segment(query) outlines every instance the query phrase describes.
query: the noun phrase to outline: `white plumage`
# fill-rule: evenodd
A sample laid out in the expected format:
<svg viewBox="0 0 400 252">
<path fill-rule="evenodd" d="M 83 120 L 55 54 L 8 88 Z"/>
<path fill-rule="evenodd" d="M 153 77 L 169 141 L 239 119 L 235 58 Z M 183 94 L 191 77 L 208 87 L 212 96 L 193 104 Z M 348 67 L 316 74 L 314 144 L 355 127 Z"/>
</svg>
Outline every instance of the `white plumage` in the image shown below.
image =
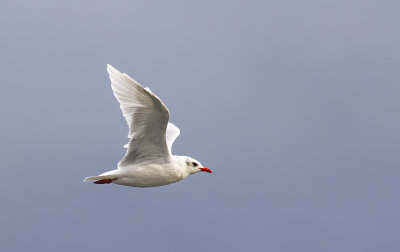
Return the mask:
<svg viewBox="0 0 400 252">
<path fill-rule="evenodd" d="M 172 155 L 172 145 L 175 140 L 180 134 L 179 128 L 169 122 L 169 112 L 167 108 L 157 96 L 148 88 L 144 88 L 138 83 L 126 74 L 120 72 L 109 64 L 107 68 L 111 82 L 111 86 L 115 96 L 119 103 L 124 117 L 129 127 L 128 137 L 130 140 L 128 144 L 124 145 L 127 151 L 124 157 L 119 161 L 117 169 L 92 177 L 86 177 L 84 181 L 95 180 L 97 184 L 112 183 L 137 187 L 148 187 L 166 185 L 183 179 L 189 175 L 200 171 L 213 172 L 209 169 L 204 167 L 197 161 L 189 157 Z"/>
</svg>

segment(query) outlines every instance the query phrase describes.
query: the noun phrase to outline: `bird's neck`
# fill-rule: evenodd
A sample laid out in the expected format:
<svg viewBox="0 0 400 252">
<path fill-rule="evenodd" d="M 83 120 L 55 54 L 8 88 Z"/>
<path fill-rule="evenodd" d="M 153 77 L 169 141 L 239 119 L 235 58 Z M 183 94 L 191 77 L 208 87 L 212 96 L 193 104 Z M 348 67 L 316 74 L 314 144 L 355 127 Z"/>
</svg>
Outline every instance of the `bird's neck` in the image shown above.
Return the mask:
<svg viewBox="0 0 400 252">
<path fill-rule="evenodd" d="M 172 155 L 171 158 L 171 162 L 173 162 L 176 169 L 180 172 L 182 177 L 185 178 L 191 174 L 186 163 L 187 157 L 185 156 Z"/>
</svg>

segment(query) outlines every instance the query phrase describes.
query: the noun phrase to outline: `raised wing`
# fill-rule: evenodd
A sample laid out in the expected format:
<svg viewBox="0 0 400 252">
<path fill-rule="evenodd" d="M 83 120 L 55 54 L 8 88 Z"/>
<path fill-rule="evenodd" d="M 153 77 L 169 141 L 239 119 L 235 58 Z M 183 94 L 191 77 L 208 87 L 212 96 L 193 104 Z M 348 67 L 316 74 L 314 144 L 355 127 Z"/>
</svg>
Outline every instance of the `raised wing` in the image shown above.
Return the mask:
<svg viewBox="0 0 400 252">
<path fill-rule="evenodd" d="M 169 162 L 170 154 L 166 139 L 166 131 L 169 118 L 169 111 L 159 98 L 152 93 L 146 90 L 138 83 L 127 75 L 119 71 L 110 65 L 107 65 L 107 69 L 111 82 L 111 86 L 115 96 L 120 103 L 120 107 L 129 127 L 128 137 L 130 140 L 126 154 L 119 162 L 119 167 L 150 161 L 153 163 L 160 163 Z"/>
<path fill-rule="evenodd" d="M 166 141 L 168 149 L 170 154 L 172 154 L 172 146 L 177 137 L 179 136 L 180 132 L 179 128 L 173 124 L 169 122 L 167 127 L 166 136 Z"/>
<path fill-rule="evenodd" d="M 166 133 L 166 140 L 168 149 L 170 154 L 172 154 L 172 146 L 177 137 L 180 135 L 180 129 L 175 125 L 169 122 L 168 123 Z M 151 94 L 157 97 L 150 89 L 149 87 L 145 87 L 144 89 L 148 91 Z"/>
</svg>

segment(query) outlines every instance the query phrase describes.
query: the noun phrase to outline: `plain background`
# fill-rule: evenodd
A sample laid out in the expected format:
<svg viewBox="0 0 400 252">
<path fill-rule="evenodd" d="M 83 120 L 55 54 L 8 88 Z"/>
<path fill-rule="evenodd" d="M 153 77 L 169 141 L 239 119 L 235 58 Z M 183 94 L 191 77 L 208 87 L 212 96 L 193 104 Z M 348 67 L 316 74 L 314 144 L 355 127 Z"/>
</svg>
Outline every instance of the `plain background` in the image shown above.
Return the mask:
<svg viewBox="0 0 400 252">
<path fill-rule="evenodd" d="M 400 251 L 399 157 L 400 62 L 399 1 L 344 0 L 328 1 L 86 1 L 3 1 L 0 10 L 0 54 L 1 77 L 0 110 L 1 115 L 0 242 L 2 251 L 322 251 Z M 121 146 L 127 142 L 127 127 L 112 92 L 105 68 L 108 63 L 127 73 L 161 97 L 171 112 L 171 121 L 181 128 L 181 135 L 174 144 L 173 153 L 194 157 L 213 170 L 214 174 L 196 174 L 181 182 L 163 187 L 143 189 L 111 185 L 97 185 L 82 182 L 83 177 L 114 169 L 125 151 Z"/>
</svg>

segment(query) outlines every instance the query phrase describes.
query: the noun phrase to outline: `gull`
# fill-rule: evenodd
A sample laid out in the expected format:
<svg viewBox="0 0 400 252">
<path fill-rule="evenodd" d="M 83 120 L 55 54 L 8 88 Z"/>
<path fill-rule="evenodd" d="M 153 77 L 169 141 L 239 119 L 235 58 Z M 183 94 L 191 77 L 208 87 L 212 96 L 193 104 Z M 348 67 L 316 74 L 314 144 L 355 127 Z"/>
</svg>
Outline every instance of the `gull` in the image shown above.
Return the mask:
<svg viewBox="0 0 400 252">
<path fill-rule="evenodd" d="M 137 82 L 126 74 L 120 72 L 108 63 L 107 68 L 111 82 L 111 88 L 120 105 L 124 117 L 129 127 L 128 137 L 130 140 L 128 144 L 124 145 L 127 150 L 125 155 L 118 163 L 117 169 L 105 172 L 97 176 L 85 177 L 84 182 L 93 181 L 97 184 L 108 184 L 112 183 L 122 185 L 136 187 L 153 187 L 167 185 L 182 180 L 192 174 L 199 172 L 205 172 L 212 173 L 211 169 L 204 167 L 199 161 L 187 156 L 182 156 L 172 155 L 171 149 L 173 143 L 180 134 L 179 128 L 173 124 L 169 122 L 169 111 L 160 99 L 148 88 L 144 88 Z"/>
</svg>

